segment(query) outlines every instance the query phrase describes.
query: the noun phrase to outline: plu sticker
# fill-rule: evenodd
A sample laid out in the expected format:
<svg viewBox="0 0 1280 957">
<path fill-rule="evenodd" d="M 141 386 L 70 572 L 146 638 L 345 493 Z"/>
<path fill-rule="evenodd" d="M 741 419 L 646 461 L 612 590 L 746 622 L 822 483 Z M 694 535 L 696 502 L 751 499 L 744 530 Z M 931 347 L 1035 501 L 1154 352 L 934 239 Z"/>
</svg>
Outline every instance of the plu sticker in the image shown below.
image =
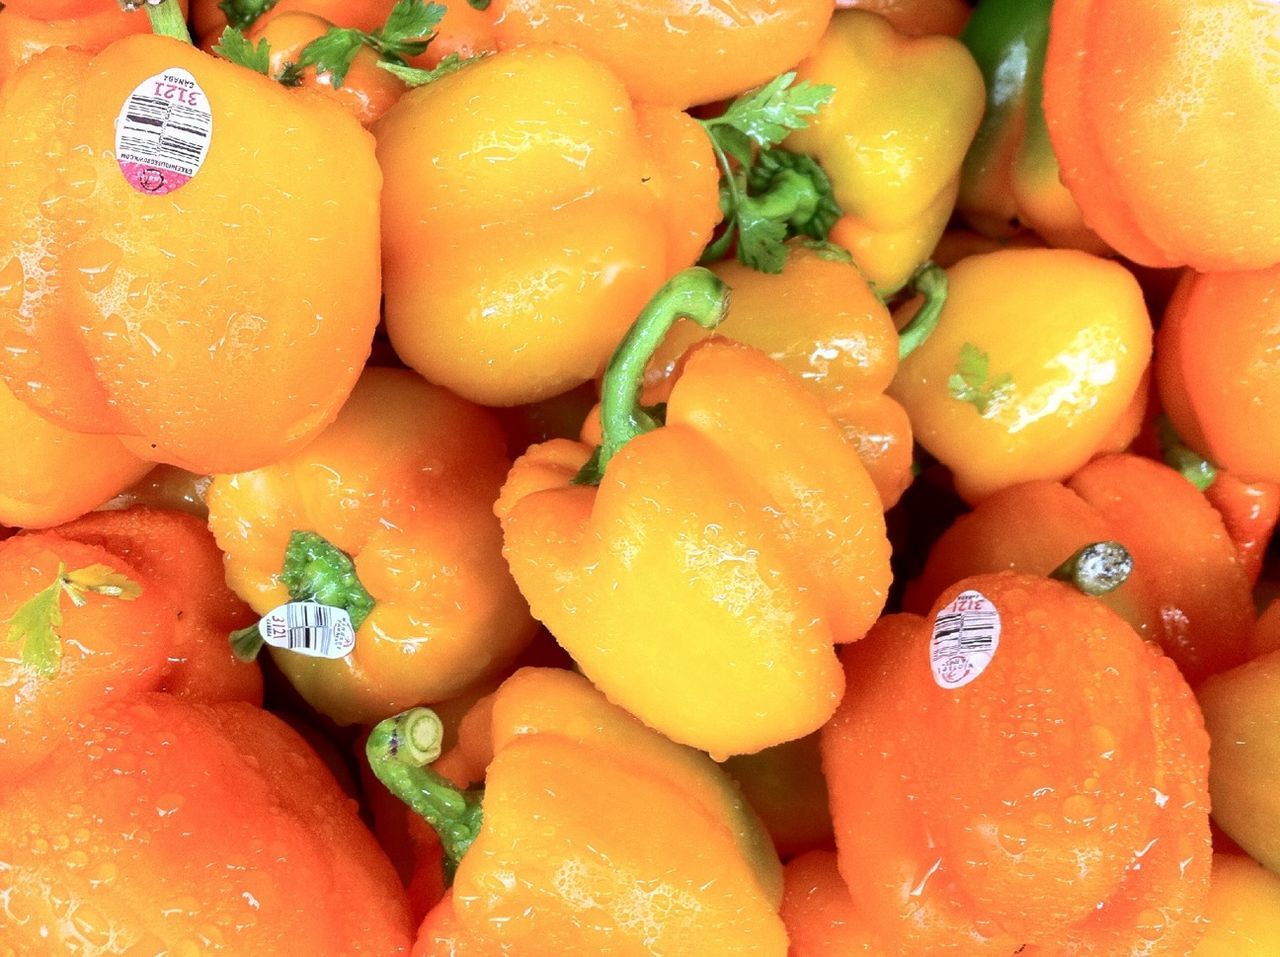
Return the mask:
<svg viewBox="0 0 1280 957">
<path fill-rule="evenodd" d="M 258 630 L 266 644 L 310 657 L 339 659 L 347 656 L 355 647 L 355 631 L 350 616 L 345 610 L 311 601 L 289 602 L 272 610 L 259 621 Z"/>
<path fill-rule="evenodd" d="M 213 117 L 207 96 L 189 71 L 175 67 L 150 77 L 137 86 L 123 104 L 116 120 L 115 151 L 117 162 L 127 182 L 140 192 L 163 196 L 182 187 L 196 175 L 205 161 L 211 140 Z"/>
<path fill-rule="evenodd" d="M 966 590 L 939 611 L 933 622 L 930 646 L 930 665 L 935 682 L 944 689 L 959 689 L 977 679 L 990 664 L 998 648 L 1001 630 L 1000 615 L 993 603 L 976 590 Z"/>
</svg>

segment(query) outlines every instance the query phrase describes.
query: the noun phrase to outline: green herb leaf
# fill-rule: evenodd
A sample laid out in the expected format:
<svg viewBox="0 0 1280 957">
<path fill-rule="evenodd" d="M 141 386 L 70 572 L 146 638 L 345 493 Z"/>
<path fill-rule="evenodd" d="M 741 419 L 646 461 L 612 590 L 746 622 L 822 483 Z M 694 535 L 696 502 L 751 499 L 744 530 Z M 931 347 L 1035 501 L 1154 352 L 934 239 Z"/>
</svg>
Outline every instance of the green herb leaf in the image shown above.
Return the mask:
<svg viewBox="0 0 1280 957">
<path fill-rule="evenodd" d="M 353 627 L 358 629 L 374 607 L 375 601 L 359 580 L 351 557 L 315 532 L 294 531 L 291 536 L 286 551 L 281 580 L 288 590 L 291 601 L 315 601 L 345 610 L 350 615 Z"/>
<path fill-rule="evenodd" d="M 1013 389 L 1013 381 L 1009 373 L 989 382 L 989 355 L 971 343 L 962 344 L 955 372 L 948 378 L 948 389 L 953 398 L 974 405 L 981 416 L 986 417 L 1008 399 Z"/>
<path fill-rule="evenodd" d="M 6 638 L 8 642 L 22 644 L 22 662 L 31 667 L 42 677 L 50 678 L 58 674 L 62 652 L 60 629 L 63 623 L 61 600 L 64 592 L 77 607 L 87 604 L 86 594 L 129 600 L 137 599 L 142 590 L 138 584 L 106 565 L 94 564 L 68 573 L 61 563 L 54 581 L 23 604 L 9 621 Z"/>
<path fill-rule="evenodd" d="M 449 54 L 439 62 L 435 68 L 427 70 L 406 65 L 383 61 L 378 64 L 380 68 L 397 76 L 409 87 L 414 88 L 422 86 L 459 71 L 490 55 L 488 52 L 465 58 L 457 53 Z"/>
<path fill-rule="evenodd" d="M 491 3 L 491 0 L 467 0 L 469 6 L 478 11 L 486 11 L 489 7 Z"/>
<path fill-rule="evenodd" d="M 785 223 L 770 218 L 751 197 L 744 196 L 738 201 L 736 220 L 738 235 L 738 258 L 746 265 L 759 271 L 774 274 L 781 272 L 785 263 L 787 228 Z"/>
<path fill-rule="evenodd" d="M 265 36 L 254 46 L 238 28 L 227 27 L 214 47 L 213 52 L 227 60 L 252 70 L 265 76 L 269 75 L 269 44 Z"/>
<path fill-rule="evenodd" d="M 439 3 L 425 3 L 421 0 L 399 0 L 390 13 L 383 27 L 374 34 L 381 45 L 383 52 L 395 52 L 403 56 L 411 56 L 423 52 L 427 46 L 427 42 L 442 20 L 447 8 Z"/>
<path fill-rule="evenodd" d="M 719 126 L 728 126 L 738 130 L 764 150 L 781 143 L 792 131 L 806 128 L 811 117 L 834 96 L 835 88 L 829 85 L 816 85 L 805 81 L 793 86 L 797 74 L 790 72 L 779 76 L 758 90 L 744 95 L 733 102 L 722 116 L 707 122 Z"/>
<path fill-rule="evenodd" d="M 300 54 L 297 64 L 299 68 L 314 67 L 317 71 L 329 74 L 332 87 L 336 89 L 342 86 L 356 56 L 364 46 L 374 50 L 382 61 L 403 66 L 406 57 L 415 56 L 426 50 L 434 31 L 444 17 L 447 8 L 437 3 L 425 3 L 421 0 L 398 0 L 381 29 L 370 33 L 350 28 L 331 27 L 329 31 L 306 46 Z"/>
<path fill-rule="evenodd" d="M 299 56 L 297 63 L 298 68 L 314 67 L 317 71 L 330 74 L 333 88 L 340 88 L 344 82 L 356 55 L 364 45 L 365 34 L 355 29 L 335 27 L 306 46 Z"/>
<path fill-rule="evenodd" d="M 229 26 L 242 31 L 252 26 L 258 18 L 275 6 L 278 0 L 223 0 L 218 5 L 219 9 L 223 12 L 227 19 Z"/>
</svg>

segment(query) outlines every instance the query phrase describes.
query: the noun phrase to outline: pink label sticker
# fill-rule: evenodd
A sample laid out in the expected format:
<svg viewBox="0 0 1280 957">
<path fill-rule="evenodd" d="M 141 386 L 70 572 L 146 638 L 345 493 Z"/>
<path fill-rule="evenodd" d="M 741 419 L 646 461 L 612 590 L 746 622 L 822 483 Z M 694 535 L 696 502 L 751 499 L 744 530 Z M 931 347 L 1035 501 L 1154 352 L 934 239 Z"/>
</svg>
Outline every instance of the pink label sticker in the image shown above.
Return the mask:
<svg viewBox="0 0 1280 957">
<path fill-rule="evenodd" d="M 990 664 L 998 648 L 1001 630 L 1001 617 L 994 604 L 977 590 L 966 590 L 938 612 L 933 622 L 930 646 L 930 664 L 935 683 L 946 690 L 960 688 L 977 679 Z"/>
<path fill-rule="evenodd" d="M 171 68 L 148 78 L 136 87 L 123 104 L 116 120 L 115 150 L 117 162 L 126 180 L 139 192 L 162 196 L 181 188 L 195 176 L 206 159 L 212 134 L 213 116 L 207 97 L 191 73 L 182 68 Z"/>
</svg>

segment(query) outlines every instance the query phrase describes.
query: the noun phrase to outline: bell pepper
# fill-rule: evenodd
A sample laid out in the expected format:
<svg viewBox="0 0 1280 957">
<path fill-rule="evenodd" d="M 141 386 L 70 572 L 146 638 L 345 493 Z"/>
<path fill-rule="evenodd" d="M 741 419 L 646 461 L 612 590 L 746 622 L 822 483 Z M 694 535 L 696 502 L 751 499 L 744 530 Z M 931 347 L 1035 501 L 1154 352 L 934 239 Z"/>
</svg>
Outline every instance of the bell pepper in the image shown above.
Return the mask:
<svg viewBox="0 0 1280 957">
<path fill-rule="evenodd" d="M 972 11 L 970 5 L 964 0 L 836 0 L 836 9 L 859 9 L 878 14 L 887 20 L 901 33 L 914 36 L 940 35 L 959 36 Z"/>
<path fill-rule="evenodd" d="M 1189 957 L 1266 957 L 1273 952 L 1280 941 L 1280 877 L 1262 868 L 1259 864 L 1242 854 L 1216 853 L 1213 859 L 1210 889 L 1204 915 L 1208 930 Z"/>
<path fill-rule="evenodd" d="M 912 480 L 912 445 L 910 424 L 901 405 L 884 394 L 898 367 L 899 341 L 888 311 L 855 266 L 821 249 L 791 243 L 782 273 L 771 276 L 730 260 L 711 268 L 732 290 L 729 313 L 714 332 L 761 350 L 814 390 L 857 453 L 875 483 L 885 510 L 893 506 Z M 693 322 L 679 322 L 663 340 L 646 375 L 646 403 L 662 401 L 680 356 L 689 346 L 711 334 Z"/>
<path fill-rule="evenodd" d="M 142 478 L 152 466 L 127 450 L 117 437 L 73 432 L 41 417 L 16 398 L 9 389 L 0 382 L 0 432 L 9 438 L 14 450 L 0 459 L 0 524 L 26 528 L 45 528 L 76 518 L 112 498 Z"/>
<path fill-rule="evenodd" d="M 1052 148 L 1042 106 L 1044 61 L 1053 0 L 981 0 L 961 37 L 982 70 L 987 96 L 986 112 L 964 162 L 957 209 L 974 228 L 993 237 L 1008 237 L 1023 227 L 1032 229 L 1054 247 L 1070 247 L 1100 254 L 1108 248 L 1084 223 L 1079 206 L 1060 178 L 1058 162 Z"/>
<path fill-rule="evenodd" d="M 780 857 L 788 859 L 817 847 L 831 847 L 833 839 L 832 825 L 826 783 L 822 773 L 818 734 L 814 734 L 749 755 L 740 755 L 729 759 L 722 765 L 741 789 L 747 801 L 760 817 Z"/>
<path fill-rule="evenodd" d="M 1140 390 L 1151 354 L 1152 328 L 1138 284 L 1121 265 L 1073 250 L 1014 249 L 966 258 L 948 270 L 948 296 L 937 326 L 928 339 L 902 362 L 889 392 L 907 410 L 917 442 L 953 471 L 958 492 L 970 503 L 1021 481 L 1065 478 L 1099 452 L 1127 445 L 1139 429 L 1145 392 Z M 899 325 L 919 307 L 909 303 L 899 312 Z"/>
<path fill-rule="evenodd" d="M 308 954 L 317 957 L 390 957 L 408 952 L 409 918 L 395 874 L 358 817 L 355 806 L 303 740 L 276 717 L 247 704 L 196 705 L 163 695 L 147 695 L 81 716 L 51 757 L 27 776 L 0 789 L 0 866 L 5 871 L 6 906 L 0 917 L 0 932 L 14 953 L 195 953 L 208 947 L 238 954 Z"/>
<path fill-rule="evenodd" d="M 1273 872 L 1280 875 L 1280 833 L 1274 824 L 1280 809 L 1280 649 L 1210 678 L 1197 692 L 1211 742 L 1209 785 L 1215 824 L 1251 856 Z"/>
<path fill-rule="evenodd" d="M 1245 481 L 1280 482 L 1280 429 L 1269 411 L 1280 398 L 1280 267 L 1250 272 L 1186 273 L 1178 285 L 1165 313 L 1157 344 L 1156 379 L 1163 408 L 1182 442 Z"/>
<path fill-rule="evenodd" d="M 335 415 L 362 367 L 378 317 L 377 195 L 381 179 L 366 132 L 334 105 L 291 94 L 265 78 L 164 36 L 132 36 L 96 55 L 52 50 L 11 77 L 0 101 L 0 124 L 25 133 L 0 142 L 0 164 L 10 171 L 0 189 L 0 376 L 18 397 L 47 418 L 78 431 L 120 435 L 135 454 L 203 473 L 255 468 L 308 441 Z M 150 9 L 163 31 L 185 32 L 180 12 L 169 1 Z M 157 139 L 153 120 L 169 124 Z M 118 159 L 117 134 L 128 141 Z"/>
<path fill-rule="evenodd" d="M 1144 265 L 1166 267 L 1188 265 L 1203 271 L 1264 268 L 1280 261 L 1280 205 L 1269 200 L 1280 192 L 1280 102 L 1275 93 L 1274 36 L 1280 28 L 1280 5 L 1239 0 L 1089 0 L 1053 5 L 1044 74 L 1044 109 L 1053 148 L 1061 164 L 1062 178 L 1081 207 L 1086 224 L 1119 253 Z"/>
<path fill-rule="evenodd" d="M 704 755 L 671 743 L 611 704 L 580 675 L 553 669 L 521 669 L 482 704 L 489 753 L 483 793 L 460 791 L 427 766 L 440 754 L 441 721 L 432 712 L 419 708 L 383 722 L 372 732 L 367 749 L 371 766 L 385 784 L 437 829 L 455 871 L 451 893 L 423 924 L 415 953 L 615 954 L 619 955 L 786 954 L 786 936 L 776 910 L 781 894 L 781 868 L 767 836 L 729 779 Z"/>
<path fill-rule="evenodd" d="M 890 616 L 844 656 L 849 689 L 833 721 L 822 730 L 824 767 L 831 792 L 839 870 L 882 953 L 1035 956 L 1069 953 L 1187 955 L 1199 935 L 1210 870 L 1208 744 L 1196 702 L 1176 668 L 1107 607 L 1063 582 L 1008 572 L 970 577 L 944 591 L 926 617 Z"/>
<path fill-rule="evenodd" d="M 858 915 L 848 888 L 838 870 L 836 853 L 828 850 L 813 850 L 789 861 L 784 869 L 784 895 L 780 911 L 788 933 L 791 948 L 789 953 L 797 957 L 882 957 L 887 953 L 873 943 L 865 920 Z"/>
<path fill-rule="evenodd" d="M 696 260 L 719 216 L 716 167 L 707 138 L 692 119 L 670 108 L 634 107 L 619 81 L 603 67 L 565 49 L 531 47 L 495 55 L 406 94 L 377 126 L 378 156 L 386 177 L 383 199 L 387 330 L 400 357 L 423 376 L 475 401 L 491 405 L 517 405 L 556 395 L 596 376 L 636 313 L 669 275 Z"/>
<path fill-rule="evenodd" d="M 982 501 L 972 513 L 963 516 L 934 543 L 921 577 L 908 588 L 906 607 L 923 613 L 946 587 L 967 576 L 1004 570 L 1046 575 L 1067 555 L 1092 540 L 1119 540 L 1135 558 L 1135 567 L 1125 587 L 1104 598 L 1141 635 L 1159 644 L 1194 686 L 1209 675 L 1244 662 L 1255 617 L 1249 582 L 1220 516 L 1198 491 L 1167 466 L 1132 455 L 1111 455 L 1091 461 L 1064 484 L 1039 480 L 1007 488 Z"/>
<path fill-rule="evenodd" d="M 862 271 L 881 291 L 892 291 L 903 285 L 934 248 L 950 217 L 958 191 L 960 167 L 983 113 L 983 87 L 980 71 L 961 43 L 948 37 L 909 37 L 899 34 L 881 17 L 859 10 L 838 12 L 816 49 L 796 70 L 802 80 L 833 84 L 838 92 L 808 128 L 791 134 L 785 146 L 816 158 L 832 181 L 836 199 L 845 214 L 832 230 L 831 240 L 849 249 Z"/>
<path fill-rule="evenodd" d="M 495 508 L 504 526 L 504 554 L 533 612 L 609 699 L 668 736 L 721 757 L 754 751 L 813 732 L 829 717 L 843 690 L 833 643 L 858 640 L 880 612 L 889 582 L 888 549 L 880 503 L 865 469 L 813 393 L 761 353 L 730 340 L 708 340 L 688 352 L 665 407 L 665 426 L 636 405 L 643 371 L 667 329 L 681 317 L 712 327 L 728 307 L 723 282 L 705 269 L 681 272 L 648 304 L 611 361 L 603 383 L 603 443 L 596 454 L 583 444 L 562 439 L 535 446 L 515 463 Z"/>
<path fill-rule="evenodd" d="M 192 0 L 191 14 L 192 28 L 202 45 L 213 43 L 229 25 L 244 32 L 254 27 L 263 27 L 276 17 L 291 13 L 302 12 L 321 17 L 338 26 L 368 31 L 373 31 L 383 24 L 397 0 Z"/>
<path fill-rule="evenodd" d="M 488 9 L 499 49 L 535 44 L 565 44 L 604 64 L 622 80 L 631 96 L 638 101 L 684 107 L 729 98 L 795 66 L 817 43 L 832 16 L 833 0 L 738 0 L 728 7 L 680 0 L 648 0 L 622 5 L 611 0 L 580 0 L 571 4 L 558 0 L 493 0 Z"/>
<path fill-rule="evenodd" d="M 1273 599 L 1259 616 L 1250 639 L 1248 660 L 1252 660 L 1272 651 L 1280 650 L 1280 601 Z"/>
<path fill-rule="evenodd" d="M 292 601 L 314 600 L 350 613 L 355 648 L 343 657 L 325 659 L 275 647 L 270 650 L 279 668 L 313 707 L 342 724 L 375 721 L 406 707 L 451 698 L 468 685 L 507 666 L 534 634 L 535 626 L 502 558 L 500 528 L 491 510 L 509 465 L 502 434 L 491 414 L 403 370 L 369 368 L 335 422 L 301 452 L 252 472 L 216 476 L 208 490 L 209 525 L 226 556 L 227 583 L 261 615 Z M 263 640 L 255 627 L 239 636 L 242 654 L 256 654 Z"/>
<path fill-rule="evenodd" d="M 0 714 L 5 731 L 0 739 L 0 778 L 11 778 L 59 745 L 78 716 L 99 704 L 157 690 L 200 701 L 242 700 L 260 704 L 263 687 L 258 667 L 234 662 L 225 643 L 226 629 L 248 621 L 249 611 L 232 596 L 222 581 L 220 557 L 201 521 L 186 515 L 139 509 L 95 515 L 49 532 L 19 535 L 0 544 L 0 683 L 16 691 L 0 699 Z"/>
</svg>

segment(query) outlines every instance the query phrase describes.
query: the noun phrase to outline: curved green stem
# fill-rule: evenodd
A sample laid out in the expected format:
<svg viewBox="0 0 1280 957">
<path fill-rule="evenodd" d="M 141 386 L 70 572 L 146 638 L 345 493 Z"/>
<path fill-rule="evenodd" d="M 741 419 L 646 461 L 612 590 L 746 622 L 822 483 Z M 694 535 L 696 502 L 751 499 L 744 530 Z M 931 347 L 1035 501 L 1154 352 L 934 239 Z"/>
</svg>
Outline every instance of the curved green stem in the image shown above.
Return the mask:
<svg viewBox="0 0 1280 957">
<path fill-rule="evenodd" d="M 1109 593 L 1126 581 L 1132 572 L 1133 560 L 1127 549 L 1116 541 L 1103 541 L 1086 545 L 1070 557 L 1051 573 L 1049 577 L 1071 584 L 1084 594 L 1096 597 Z"/>
<path fill-rule="evenodd" d="M 371 769 L 388 790 L 426 820 L 438 834 L 445 854 L 446 879 L 451 882 L 458 864 L 478 835 L 483 821 L 482 799 L 479 791 L 463 791 L 427 766 L 440 756 L 443 733 L 443 724 L 434 712 L 425 708 L 414 708 L 379 723 L 371 733 L 366 746 L 366 752 Z"/>
<path fill-rule="evenodd" d="M 358 630 L 374 607 L 375 600 L 359 580 L 352 559 L 322 536 L 313 532 L 293 531 L 286 550 L 281 580 L 288 590 L 291 601 L 316 601 L 322 604 L 342 609 L 350 615 L 352 626 Z"/>
<path fill-rule="evenodd" d="M 728 288 L 717 276 L 705 268 L 693 267 L 678 274 L 666 283 L 651 300 L 635 321 L 611 358 L 603 378 L 601 404 L 602 443 L 598 452 L 575 479 L 575 484 L 598 484 L 609 461 L 633 438 L 657 428 L 659 424 L 639 403 L 644 371 L 656 350 L 677 319 L 687 319 L 706 329 L 714 329 L 724 317 L 728 307 Z"/>
<path fill-rule="evenodd" d="M 1207 491 L 1217 479 L 1218 470 L 1215 464 L 1185 445 L 1177 434 L 1168 418 L 1162 415 L 1157 421 L 1158 437 L 1165 463 L 1179 473 L 1201 492 Z"/>
<path fill-rule="evenodd" d="M 909 287 L 924 297 L 924 301 L 921 307 L 899 334 L 899 361 L 903 360 L 924 343 L 936 328 L 947 299 L 948 291 L 948 280 L 946 272 L 931 261 L 927 261 L 919 267 L 909 282 Z"/>
<path fill-rule="evenodd" d="M 144 0 L 154 35 L 169 37 L 188 44 L 193 42 L 184 16 L 177 0 Z M 121 5 L 127 10 L 136 9 L 141 4 L 134 0 L 121 0 Z"/>
</svg>

